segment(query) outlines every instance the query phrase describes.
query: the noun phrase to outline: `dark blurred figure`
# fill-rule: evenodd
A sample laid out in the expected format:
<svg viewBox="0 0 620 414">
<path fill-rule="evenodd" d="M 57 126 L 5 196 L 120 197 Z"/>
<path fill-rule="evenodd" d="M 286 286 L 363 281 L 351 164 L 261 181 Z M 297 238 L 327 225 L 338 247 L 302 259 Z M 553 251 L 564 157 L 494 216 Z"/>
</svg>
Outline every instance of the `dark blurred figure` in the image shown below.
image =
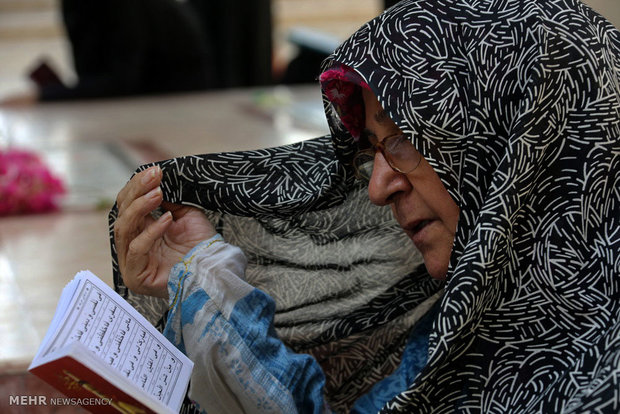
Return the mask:
<svg viewBox="0 0 620 414">
<path fill-rule="evenodd" d="M 215 83 L 217 87 L 224 88 L 266 85 L 273 83 L 272 66 L 272 28 L 270 0 L 187 0 L 189 5 L 193 7 L 204 28 L 207 39 L 211 39 L 211 50 L 216 58 L 213 62 Z"/>
<path fill-rule="evenodd" d="M 49 82 L 50 76 L 44 76 L 47 81 L 39 82 L 39 100 L 44 101 L 107 97 L 129 95 L 203 90 L 214 86 L 215 81 L 212 66 L 212 54 L 207 36 L 198 18 L 187 4 L 172 0 L 62 0 L 61 7 L 63 19 L 72 50 L 74 65 L 78 80 L 74 86 L 68 87 L 59 82 Z"/>
</svg>

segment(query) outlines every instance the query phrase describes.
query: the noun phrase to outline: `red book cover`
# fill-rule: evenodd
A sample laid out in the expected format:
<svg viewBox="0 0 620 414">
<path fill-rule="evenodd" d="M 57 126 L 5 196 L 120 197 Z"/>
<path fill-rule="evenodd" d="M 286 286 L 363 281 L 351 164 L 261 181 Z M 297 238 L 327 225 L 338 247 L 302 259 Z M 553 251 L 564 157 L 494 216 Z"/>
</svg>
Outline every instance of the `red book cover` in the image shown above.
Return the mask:
<svg viewBox="0 0 620 414">
<path fill-rule="evenodd" d="M 78 399 L 81 406 L 92 412 L 101 413 L 154 413 L 154 411 L 125 392 L 71 356 L 65 356 L 46 363 L 29 371 L 60 391 L 68 397 Z"/>
</svg>

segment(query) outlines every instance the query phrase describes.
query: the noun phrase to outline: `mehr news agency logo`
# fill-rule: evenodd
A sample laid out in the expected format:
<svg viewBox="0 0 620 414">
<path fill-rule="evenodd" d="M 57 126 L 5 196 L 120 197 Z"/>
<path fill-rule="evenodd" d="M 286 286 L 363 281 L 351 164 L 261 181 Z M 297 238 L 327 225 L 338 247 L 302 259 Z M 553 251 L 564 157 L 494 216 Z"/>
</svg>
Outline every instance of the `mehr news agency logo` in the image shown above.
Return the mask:
<svg viewBox="0 0 620 414">
<path fill-rule="evenodd" d="M 96 397 L 88 398 L 53 397 L 48 397 L 43 395 L 9 395 L 9 406 L 77 406 L 75 405 L 84 406 L 107 406 L 112 405 L 112 398 L 100 398 Z"/>
</svg>

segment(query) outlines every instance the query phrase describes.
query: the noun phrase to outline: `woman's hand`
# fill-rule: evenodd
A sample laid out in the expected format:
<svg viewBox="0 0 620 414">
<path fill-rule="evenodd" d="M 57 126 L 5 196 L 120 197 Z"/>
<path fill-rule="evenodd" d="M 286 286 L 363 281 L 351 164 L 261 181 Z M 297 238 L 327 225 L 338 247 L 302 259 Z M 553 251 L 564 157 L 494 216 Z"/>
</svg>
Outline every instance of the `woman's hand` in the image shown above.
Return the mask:
<svg viewBox="0 0 620 414">
<path fill-rule="evenodd" d="M 168 297 L 167 285 L 169 273 L 173 265 L 180 261 L 186 253 L 200 242 L 212 237 L 217 233 L 202 211 L 196 208 L 163 202 L 161 186 L 162 170 L 157 166 L 136 174 L 119 193 L 117 199 L 118 215 L 114 228 L 114 234 L 120 271 L 125 284 L 132 292 L 165 298 Z M 157 221 L 151 216 L 151 212 L 161 205 L 166 212 Z"/>
</svg>

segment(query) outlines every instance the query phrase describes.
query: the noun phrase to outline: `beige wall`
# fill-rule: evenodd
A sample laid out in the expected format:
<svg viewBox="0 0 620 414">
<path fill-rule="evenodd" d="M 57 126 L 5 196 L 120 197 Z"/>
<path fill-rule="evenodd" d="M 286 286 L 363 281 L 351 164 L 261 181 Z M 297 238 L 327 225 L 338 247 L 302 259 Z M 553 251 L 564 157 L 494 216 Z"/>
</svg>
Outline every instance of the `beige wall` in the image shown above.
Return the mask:
<svg viewBox="0 0 620 414">
<path fill-rule="evenodd" d="M 620 28 L 620 0 L 582 0 L 583 2 L 591 7 L 610 21 L 617 27 L 615 28 Z"/>
</svg>

